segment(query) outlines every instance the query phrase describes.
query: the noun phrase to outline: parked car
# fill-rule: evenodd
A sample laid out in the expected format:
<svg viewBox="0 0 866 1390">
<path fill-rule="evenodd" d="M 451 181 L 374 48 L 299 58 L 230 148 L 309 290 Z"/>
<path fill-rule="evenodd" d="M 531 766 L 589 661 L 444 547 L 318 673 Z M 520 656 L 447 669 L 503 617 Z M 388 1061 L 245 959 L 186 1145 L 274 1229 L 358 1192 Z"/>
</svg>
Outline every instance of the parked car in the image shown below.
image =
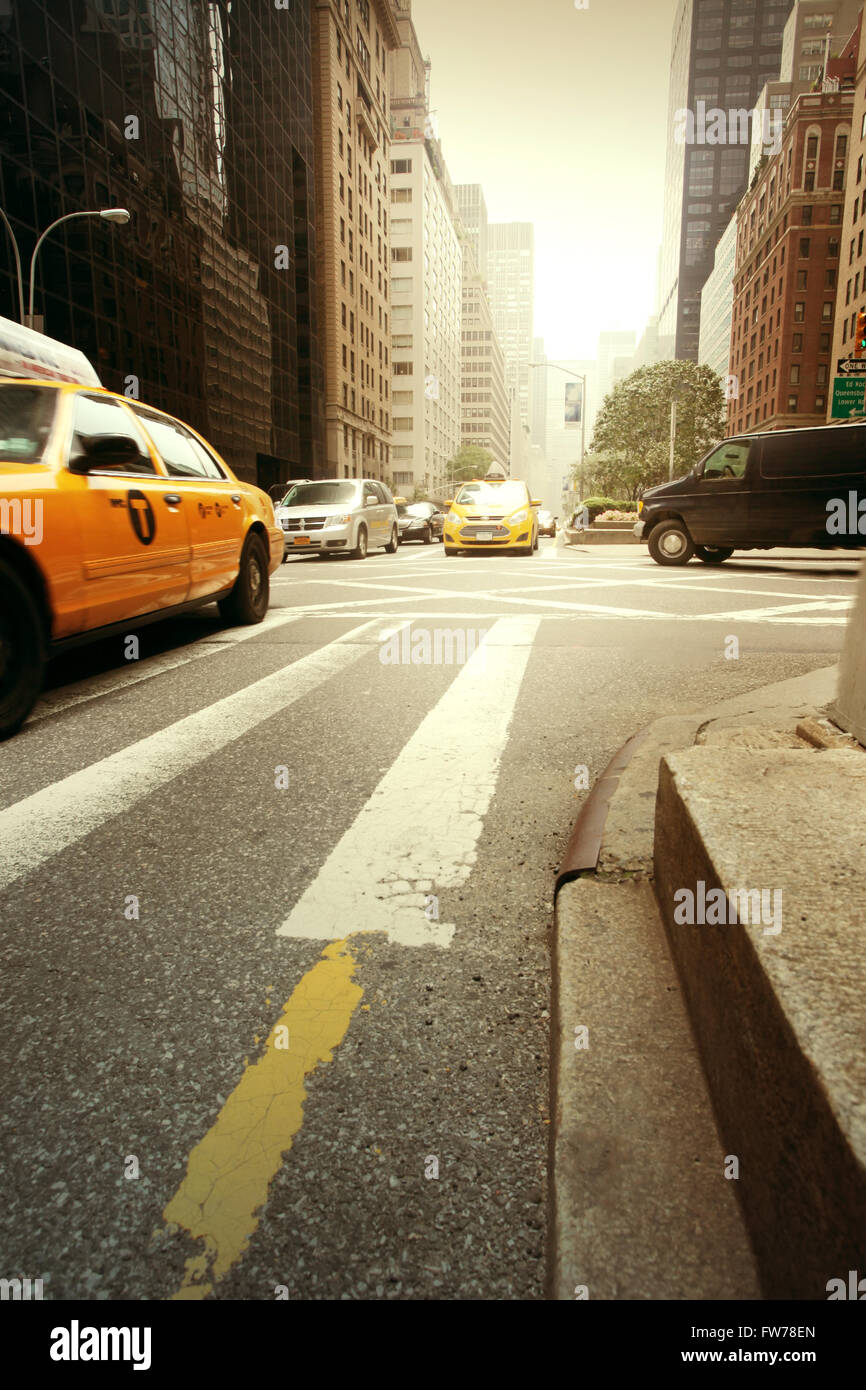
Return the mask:
<svg viewBox="0 0 866 1390">
<path fill-rule="evenodd" d="M 0 380 L 0 739 L 18 730 L 38 697 L 48 656 L 80 642 L 133 631 L 142 625 L 216 601 L 228 623 L 260 623 L 269 607 L 269 576 L 281 561 L 283 542 L 268 496 L 256 487 L 239 481 L 216 451 L 191 428 L 163 412 L 87 383 L 38 379 L 38 367 L 32 375 Z"/>
<path fill-rule="evenodd" d="M 441 540 L 444 526 L 444 515 L 433 503 L 425 501 L 410 503 L 396 501 L 400 543 L 411 541 L 419 541 L 428 544 L 435 540 Z"/>
<path fill-rule="evenodd" d="M 383 547 L 388 553 L 396 553 L 399 537 L 397 510 L 391 493 L 384 484 L 376 480 L 343 478 L 299 482 L 290 488 L 278 510 L 278 518 L 285 540 L 284 560 L 291 553 L 316 553 L 320 555 L 347 553 L 362 560 L 371 548 Z"/>
<path fill-rule="evenodd" d="M 653 559 L 662 566 L 684 565 L 695 555 L 710 566 L 724 562 L 737 549 L 863 547 L 866 543 L 866 516 L 859 518 L 859 505 L 866 513 L 866 422 L 839 425 L 759 433 L 729 438 L 709 452 L 686 477 L 649 489 L 639 504 L 639 518 L 633 534 L 646 541 Z"/>
<path fill-rule="evenodd" d="M 444 548 L 445 555 L 455 555 L 459 550 L 482 551 L 513 548 L 524 554 L 532 554 L 538 547 L 538 530 L 535 509 L 540 504 L 532 499 L 525 481 L 505 477 L 504 473 L 499 476 L 492 476 L 467 482 L 462 485 L 445 519 Z"/>
<path fill-rule="evenodd" d="M 548 536 L 555 537 L 557 533 L 557 522 L 550 511 L 541 508 L 537 513 L 538 527 L 538 534 Z"/>
</svg>

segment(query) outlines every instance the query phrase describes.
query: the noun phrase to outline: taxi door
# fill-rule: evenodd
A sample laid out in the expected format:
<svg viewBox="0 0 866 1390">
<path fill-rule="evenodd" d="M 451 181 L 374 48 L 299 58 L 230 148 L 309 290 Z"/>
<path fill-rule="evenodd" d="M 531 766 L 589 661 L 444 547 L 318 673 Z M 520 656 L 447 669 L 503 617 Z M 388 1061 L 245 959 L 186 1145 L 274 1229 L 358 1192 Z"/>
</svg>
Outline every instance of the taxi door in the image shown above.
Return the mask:
<svg viewBox="0 0 866 1390">
<path fill-rule="evenodd" d="M 191 600 L 224 590 L 233 583 L 239 571 L 240 555 L 246 530 L 243 490 L 235 479 L 228 478 L 213 454 L 194 433 L 174 418 L 148 407 L 136 405 L 132 409 L 148 433 L 177 492 L 181 496 L 189 527 L 191 555 L 189 596 Z"/>
<path fill-rule="evenodd" d="M 80 538 L 87 630 L 182 604 L 188 596 L 190 574 L 190 544 L 186 519 L 172 481 L 159 473 L 146 440 L 124 404 L 111 396 L 81 393 L 72 400 L 71 435 L 67 460 L 70 505 L 76 513 Z M 111 438 L 133 441 L 139 453 L 125 463 L 109 460 L 99 464 L 100 441 L 106 446 Z"/>
</svg>

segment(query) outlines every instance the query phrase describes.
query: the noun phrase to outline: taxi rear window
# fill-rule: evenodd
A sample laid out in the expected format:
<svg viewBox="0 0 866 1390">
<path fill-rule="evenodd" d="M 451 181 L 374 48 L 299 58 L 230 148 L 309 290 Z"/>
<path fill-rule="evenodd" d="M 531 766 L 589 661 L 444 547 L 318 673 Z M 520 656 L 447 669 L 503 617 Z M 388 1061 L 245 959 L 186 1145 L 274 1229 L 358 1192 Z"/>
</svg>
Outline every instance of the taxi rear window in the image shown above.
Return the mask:
<svg viewBox="0 0 866 1390">
<path fill-rule="evenodd" d="M 58 393 L 49 388 L 0 382 L 0 459 L 5 462 L 38 463 L 42 459 L 50 434 L 55 412 Z"/>
</svg>

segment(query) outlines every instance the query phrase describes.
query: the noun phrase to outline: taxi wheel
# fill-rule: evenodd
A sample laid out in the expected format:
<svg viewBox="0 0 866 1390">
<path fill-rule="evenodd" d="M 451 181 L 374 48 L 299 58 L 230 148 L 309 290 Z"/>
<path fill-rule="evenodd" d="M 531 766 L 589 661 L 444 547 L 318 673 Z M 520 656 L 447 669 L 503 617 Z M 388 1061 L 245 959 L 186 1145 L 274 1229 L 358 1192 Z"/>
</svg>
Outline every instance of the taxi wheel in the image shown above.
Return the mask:
<svg viewBox="0 0 866 1390">
<path fill-rule="evenodd" d="M 444 554 L 447 556 L 454 556 L 457 552 L 457 548 L 444 544 Z"/>
<path fill-rule="evenodd" d="M 41 613 L 31 592 L 12 567 L 0 560 L 0 739 L 5 739 L 15 733 L 30 712 L 41 690 L 45 660 L 45 633 Z"/>
<path fill-rule="evenodd" d="M 396 553 L 399 541 L 397 528 L 393 527 L 391 534 L 391 538 L 388 544 L 384 548 L 387 553 L 391 554 Z"/>
<path fill-rule="evenodd" d="M 245 625 L 257 624 L 263 620 L 269 605 L 269 577 L 268 554 L 261 536 L 256 532 L 247 537 L 241 556 L 239 572 L 235 585 L 228 597 L 218 602 L 219 611 L 224 620 L 232 624 Z"/>
<path fill-rule="evenodd" d="M 356 559 L 364 559 L 367 555 L 368 544 L 366 527 L 361 525 L 358 532 L 357 543 L 354 549 L 350 552 L 352 557 Z"/>
</svg>

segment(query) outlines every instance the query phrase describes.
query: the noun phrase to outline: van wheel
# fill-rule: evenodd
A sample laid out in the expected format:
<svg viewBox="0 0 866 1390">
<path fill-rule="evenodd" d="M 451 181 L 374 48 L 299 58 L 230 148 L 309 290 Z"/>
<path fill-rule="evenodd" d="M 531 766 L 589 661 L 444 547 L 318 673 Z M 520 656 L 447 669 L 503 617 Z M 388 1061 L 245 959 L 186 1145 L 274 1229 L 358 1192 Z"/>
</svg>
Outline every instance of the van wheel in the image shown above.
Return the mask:
<svg viewBox="0 0 866 1390">
<path fill-rule="evenodd" d="M 247 537 L 242 550 L 238 576 L 231 592 L 226 598 L 218 601 L 219 612 L 227 623 L 238 625 L 252 625 L 260 623 L 266 615 L 269 605 L 269 557 L 263 538 L 256 532 L 252 532 Z"/>
<path fill-rule="evenodd" d="M 388 543 L 384 548 L 386 553 L 393 554 L 397 552 L 399 541 L 398 532 L 396 527 L 392 528 L 391 537 Z"/>
<path fill-rule="evenodd" d="M 367 531 L 365 525 L 360 525 L 358 533 L 356 547 L 351 551 L 352 558 L 358 559 L 362 560 L 366 558 L 368 545 L 367 540 Z"/>
<path fill-rule="evenodd" d="M 710 565 L 717 565 L 722 563 L 729 558 L 733 553 L 733 548 L 713 547 L 695 546 L 695 555 L 704 563 Z"/>
<path fill-rule="evenodd" d="M 648 548 L 653 559 L 662 566 L 686 565 L 695 552 L 694 545 L 684 524 L 679 521 L 666 521 L 658 524 L 651 532 L 648 538 Z"/>
<path fill-rule="evenodd" d="M 30 590 L 12 567 L 0 560 L 0 739 L 8 738 L 17 731 L 33 708 L 42 686 L 46 652 L 45 632 L 39 607 Z"/>
</svg>

